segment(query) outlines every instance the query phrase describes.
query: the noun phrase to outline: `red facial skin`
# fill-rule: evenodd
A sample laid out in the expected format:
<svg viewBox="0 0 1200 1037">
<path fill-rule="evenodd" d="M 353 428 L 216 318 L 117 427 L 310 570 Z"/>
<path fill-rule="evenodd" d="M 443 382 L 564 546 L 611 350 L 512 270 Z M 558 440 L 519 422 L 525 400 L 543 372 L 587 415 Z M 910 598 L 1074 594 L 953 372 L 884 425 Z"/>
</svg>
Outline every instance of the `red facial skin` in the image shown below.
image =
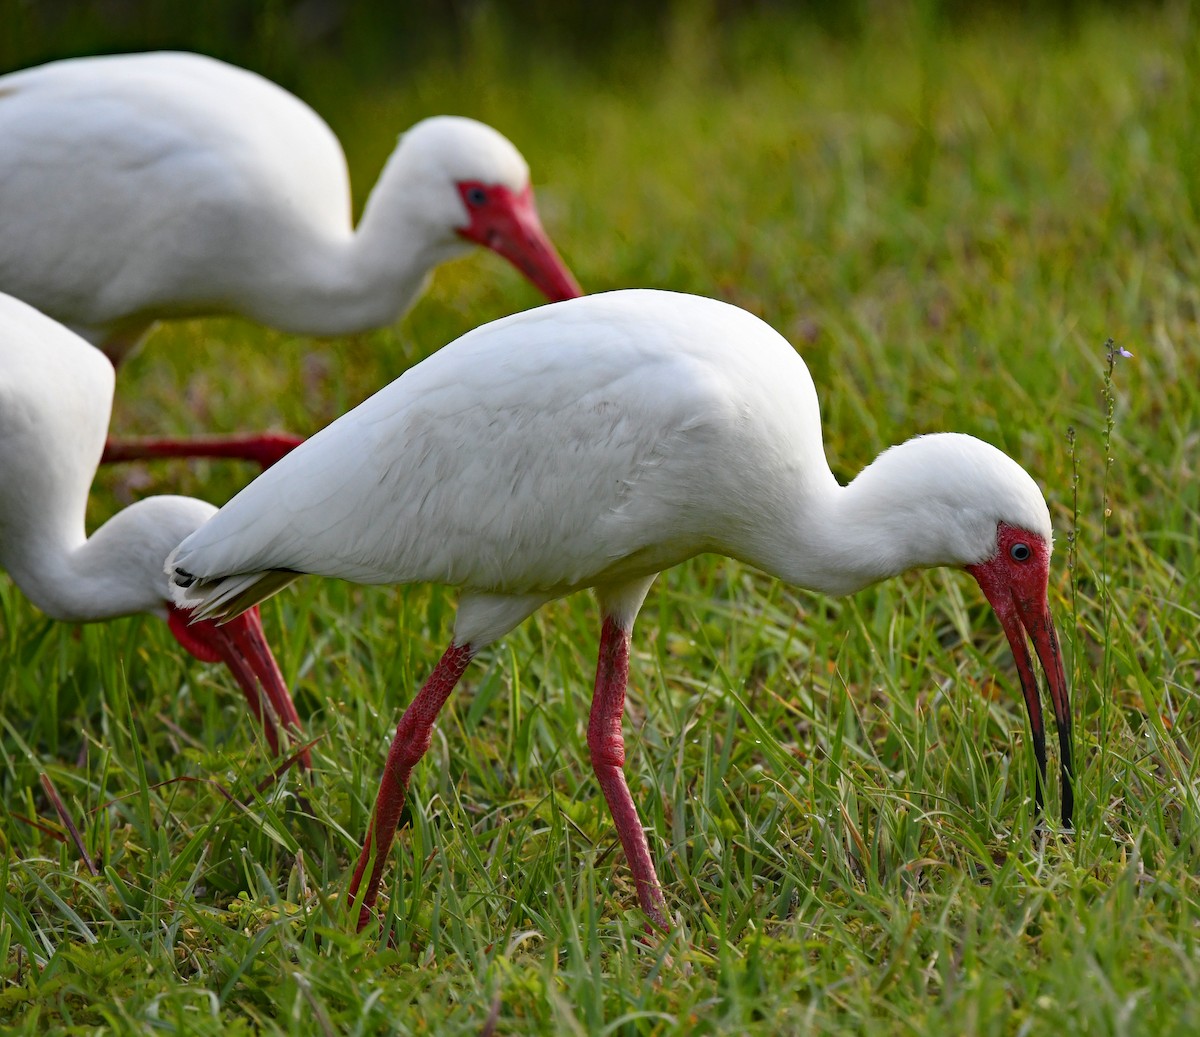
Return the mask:
<svg viewBox="0 0 1200 1037">
<path fill-rule="evenodd" d="M 1012 649 L 1029 715 L 1038 768 L 1036 807 L 1040 816 L 1043 806 L 1043 788 L 1046 776 L 1045 732 L 1038 686 L 1026 640 L 1026 634 L 1032 642 L 1045 672 L 1058 730 L 1062 792 L 1062 821 L 1066 828 L 1073 824 L 1073 802 L 1071 740 L 1072 724 L 1068 692 L 1058 638 L 1048 603 L 1047 593 L 1050 547 L 1040 536 L 1002 522 L 997 527 L 997 553 L 990 560 L 965 568 L 973 575 L 998 617 Z"/>
<path fill-rule="evenodd" d="M 253 713 L 261 724 L 272 752 L 279 754 L 279 740 L 275 725 L 279 721 L 297 738 L 302 732 L 300 721 L 288 690 L 265 637 L 258 608 L 254 607 L 231 620 L 220 625 L 210 620 L 189 622 L 189 613 L 174 606 L 168 605 L 168 624 L 177 641 L 192 655 L 204 662 L 224 662 L 234 674 Z M 311 766 L 311 756 L 307 748 L 299 757 L 305 769 Z M 270 709 L 268 714 L 263 705 L 260 688 L 265 689 Z"/>
<path fill-rule="evenodd" d="M 509 261 L 552 302 L 583 296 L 583 291 L 556 251 L 541 225 L 535 206 L 531 186 L 516 194 L 504 186 L 474 181 L 463 181 L 456 184 L 470 217 L 470 223 L 457 231 L 460 236 L 495 252 Z"/>
</svg>

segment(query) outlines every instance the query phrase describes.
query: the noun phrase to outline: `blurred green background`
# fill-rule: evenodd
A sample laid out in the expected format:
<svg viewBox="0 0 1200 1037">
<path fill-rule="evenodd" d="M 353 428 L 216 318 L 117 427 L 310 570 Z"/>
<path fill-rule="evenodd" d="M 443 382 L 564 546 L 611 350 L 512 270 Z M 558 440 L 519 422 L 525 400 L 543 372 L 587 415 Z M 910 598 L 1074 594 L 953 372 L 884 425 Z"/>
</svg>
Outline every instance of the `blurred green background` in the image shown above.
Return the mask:
<svg viewBox="0 0 1200 1037">
<path fill-rule="evenodd" d="M 554 0 L 309 0 L 251 3 L 244 0 L 211 0 L 192 4 L 163 0 L 108 0 L 82 3 L 71 0 L 3 0 L 0 40 L 0 71 L 59 58 L 98 53 L 171 48 L 198 50 L 253 69 L 293 89 L 307 78 L 305 68 L 313 62 L 350 63 L 344 70 L 358 79 L 396 75 L 422 61 L 470 61 L 484 37 L 489 50 L 506 53 L 515 65 L 544 60 L 589 64 L 595 72 L 619 75 L 619 67 L 634 51 L 648 56 L 666 47 L 679 21 L 700 18 L 719 33 L 746 21 L 806 24 L 847 45 L 859 41 L 886 9 L 911 6 L 865 0 L 816 0 L 790 3 L 783 0 L 681 0 L 675 3 L 615 0 L 598 3 L 573 3 Z M 928 24 L 955 30 L 981 19 L 1039 23 L 1069 34 L 1077 32 L 1090 14 L 1100 8 L 1128 13 L 1132 7 L 1161 8 L 1161 3 L 1012 0 L 924 0 L 914 5 Z M 783 50 L 792 34 L 782 29 L 773 35 Z"/>
</svg>

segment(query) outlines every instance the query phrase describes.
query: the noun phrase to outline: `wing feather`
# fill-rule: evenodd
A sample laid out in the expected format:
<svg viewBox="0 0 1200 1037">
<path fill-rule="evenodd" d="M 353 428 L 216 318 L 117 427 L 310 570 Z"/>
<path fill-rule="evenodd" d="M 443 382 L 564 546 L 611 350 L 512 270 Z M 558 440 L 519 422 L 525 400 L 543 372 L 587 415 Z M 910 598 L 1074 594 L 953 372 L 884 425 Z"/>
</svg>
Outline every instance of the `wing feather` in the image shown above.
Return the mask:
<svg viewBox="0 0 1200 1037">
<path fill-rule="evenodd" d="M 499 594 L 559 594 L 603 580 L 643 576 L 718 544 L 724 511 L 740 512 L 747 475 L 714 470 L 714 446 L 732 442 L 755 427 L 745 385 L 768 391 L 781 380 L 771 367 L 784 362 L 805 371 L 790 347 L 755 318 L 725 304 L 651 291 L 590 297 L 517 315 L 472 332 L 413 369 L 266 471 L 180 547 L 175 565 L 204 580 L 277 569 L 314 573 L 366 582 L 441 582 Z M 727 339 L 741 335 L 748 355 L 731 363 Z M 772 343 L 764 355 L 756 355 L 754 336 Z"/>
</svg>

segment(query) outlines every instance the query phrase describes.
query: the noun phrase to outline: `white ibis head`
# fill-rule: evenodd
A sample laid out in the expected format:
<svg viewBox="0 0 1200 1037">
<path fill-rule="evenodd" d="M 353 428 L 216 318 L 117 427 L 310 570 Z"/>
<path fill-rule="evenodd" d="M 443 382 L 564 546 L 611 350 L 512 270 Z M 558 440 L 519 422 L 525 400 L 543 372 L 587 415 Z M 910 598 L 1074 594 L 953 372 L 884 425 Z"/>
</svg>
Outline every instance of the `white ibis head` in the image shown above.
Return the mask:
<svg viewBox="0 0 1200 1037">
<path fill-rule="evenodd" d="M 535 206 L 527 163 L 510 141 L 493 128 L 465 117 L 439 116 L 420 121 L 403 135 L 396 159 L 405 162 L 422 211 L 417 215 L 431 226 L 452 227 L 456 238 L 486 247 L 508 260 L 552 302 L 578 297 L 584 293 L 544 232 Z"/>
<path fill-rule="evenodd" d="M 1057 634 L 1048 603 L 1048 580 L 1053 530 L 1044 497 L 1028 473 L 1002 451 L 969 436 L 945 433 L 918 437 L 884 452 L 848 487 L 845 495 L 867 511 L 867 520 L 883 541 L 904 544 L 903 557 L 907 567 L 949 565 L 964 568 L 973 576 L 996 613 L 1012 649 L 1030 719 L 1039 779 L 1036 788 L 1036 806 L 1041 811 L 1046 768 L 1044 725 L 1037 681 L 1025 638 L 1031 640 L 1045 672 L 1059 735 L 1063 823 L 1072 824 L 1073 802 L 1069 697 Z"/>
</svg>

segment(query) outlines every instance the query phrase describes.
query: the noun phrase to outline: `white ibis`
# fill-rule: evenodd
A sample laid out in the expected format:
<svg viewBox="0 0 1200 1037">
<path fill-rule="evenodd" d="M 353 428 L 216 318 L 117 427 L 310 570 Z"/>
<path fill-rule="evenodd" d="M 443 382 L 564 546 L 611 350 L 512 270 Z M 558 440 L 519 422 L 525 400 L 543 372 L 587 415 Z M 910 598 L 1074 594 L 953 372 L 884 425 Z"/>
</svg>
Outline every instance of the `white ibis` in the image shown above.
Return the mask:
<svg viewBox="0 0 1200 1037">
<path fill-rule="evenodd" d="M 552 301 L 583 294 L 539 223 L 525 160 L 501 133 L 472 119 L 443 116 L 422 120 L 402 136 L 354 228 L 346 160 L 332 129 L 304 102 L 256 74 L 195 53 L 147 53 L 62 60 L 0 77 L 0 290 L 27 301 L 97 345 L 117 364 L 157 320 L 188 315 L 237 314 L 278 329 L 309 335 L 346 334 L 384 326 L 397 320 L 420 293 L 433 267 L 478 243 L 507 258 Z M 113 444 L 105 460 L 145 456 L 241 456 L 267 463 L 300 441 L 293 437 L 241 438 L 196 443 Z"/>
<path fill-rule="evenodd" d="M 555 304 L 488 324 L 460 338 L 327 427 L 244 489 L 168 558 L 175 602 L 205 620 L 232 617 L 305 572 L 371 583 L 430 581 L 463 587 L 452 643 L 399 722 L 351 892 L 371 866 L 359 925 L 373 904 L 412 768 L 427 749 L 438 712 L 473 656 L 550 600 L 591 586 L 604 616 L 587 744 L 646 914 L 665 925 L 665 904 L 638 814 L 622 773 L 625 755 L 621 729 L 632 624 L 656 573 L 702 552 L 731 555 L 795 585 L 841 596 L 915 567 L 958 566 L 973 574 L 998 615 L 1016 658 L 1035 743 L 1039 810 L 1045 771 L 1044 730 L 1038 688 L 1024 634 L 1032 639 L 1045 670 L 1060 734 L 1063 822 L 1072 816 L 1069 700 L 1047 589 L 1052 533 L 1047 505 L 1032 478 L 1002 451 L 969 436 L 949 433 L 918 437 L 886 451 L 847 486 L 838 485 L 824 457 L 817 397 L 807 367 L 788 343 L 759 319 L 733 306 L 702 298 L 655 291 L 621 291 Z"/>
<path fill-rule="evenodd" d="M 178 496 L 153 496 L 124 509 L 88 537 L 84 531 L 88 491 L 102 452 L 111 404 L 115 373 L 110 361 L 76 335 L 24 303 L 0 293 L 0 507 L 0 566 L 35 605 L 54 619 L 87 623 L 143 612 L 164 617 L 178 642 L 193 655 L 207 662 L 224 661 L 234 673 L 274 752 L 279 750 L 276 719 L 299 734 L 299 718 L 264 635 L 257 609 L 252 609 L 224 628 L 210 621 L 192 625 L 172 602 L 162 564 L 173 547 L 217 512 L 209 503 Z M 260 690 L 265 691 L 271 710 L 264 710 Z"/>
</svg>

